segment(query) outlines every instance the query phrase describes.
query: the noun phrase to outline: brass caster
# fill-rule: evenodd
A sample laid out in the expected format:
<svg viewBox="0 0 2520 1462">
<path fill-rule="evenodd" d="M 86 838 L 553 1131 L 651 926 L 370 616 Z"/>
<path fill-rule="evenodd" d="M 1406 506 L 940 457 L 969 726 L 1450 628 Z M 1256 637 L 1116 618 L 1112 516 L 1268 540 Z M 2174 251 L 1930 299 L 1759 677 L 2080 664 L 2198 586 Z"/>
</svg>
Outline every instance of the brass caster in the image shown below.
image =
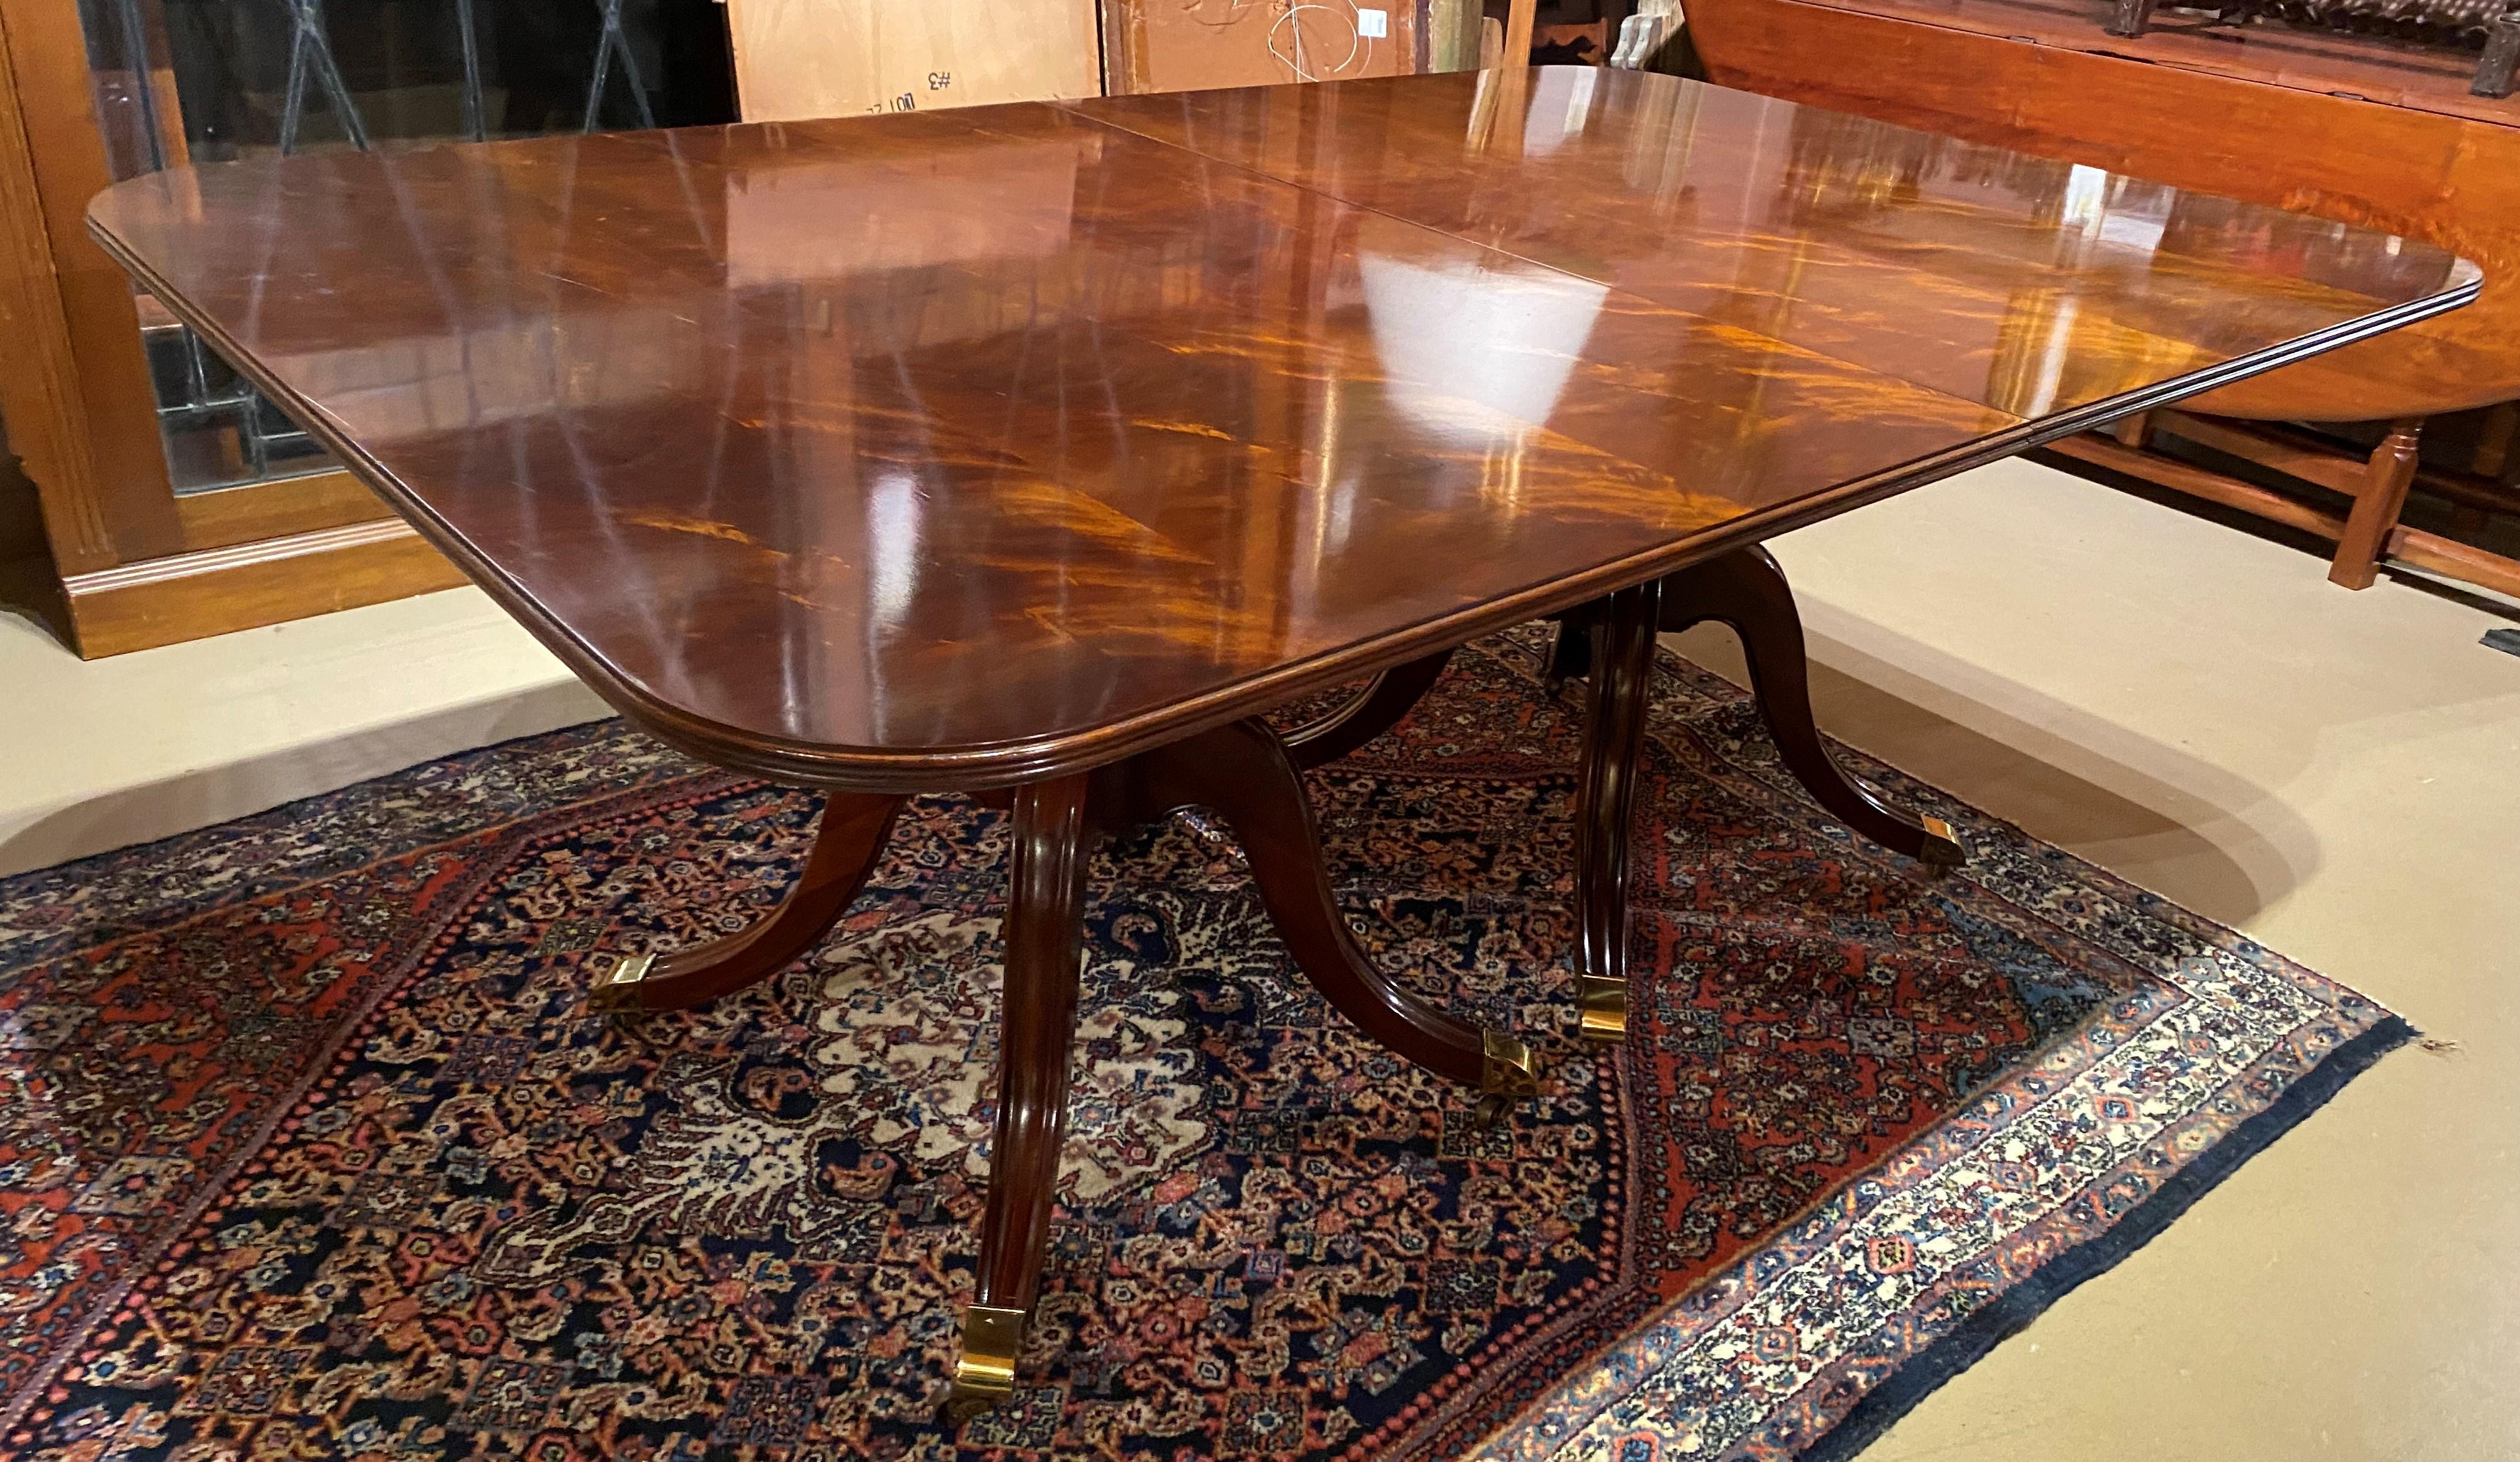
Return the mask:
<svg viewBox="0 0 2520 1462">
<path fill-rule="evenodd" d="M 1586 974 L 1579 976 L 1577 993 L 1581 1016 L 1581 1034 L 1588 1040 L 1607 1043 L 1623 1042 L 1627 1034 L 1627 981 Z"/>
<path fill-rule="evenodd" d="M 1027 1321 L 1026 1311 L 975 1305 L 967 1308 L 963 1329 L 963 1346 L 945 1406 L 947 1421 L 957 1426 L 991 1408 L 1012 1396 L 1016 1361 Z"/>
<path fill-rule="evenodd" d="M 1483 1093 L 1475 1109 L 1474 1119 L 1481 1128 L 1493 1127 L 1516 1100 L 1539 1093 L 1537 1062 L 1526 1044 L 1518 1039 L 1495 1030 L 1482 1032 L 1483 1063 L 1480 1086 Z"/>
<path fill-rule="evenodd" d="M 1958 868 L 1965 861 L 1965 851 L 1952 826 L 1944 820 L 1923 816 L 1920 820 L 1925 834 L 1924 841 L 1917 855 L 1919 861 L 1936 869 Z"/>
<path fill-rule="evenodd" d="M 652 970 L 657 958 L 654 954 L 637 954 L 613 956 L 608 966 L 598 975 L 588 997 L 589 1007 L 599 1012 L 611 1013 L 634 1012 L 644 1008 L 638 997 L 638 987 Z"/>
<path fill-rule="evenodd" d="M 1539 1090 L 1538 1064 L 1526 1044 L 1519 1040 L 1504 1033 L 1491 1030 L 1483 1032 L 1483 1067 L 1480 1089 L 1488 1094 L 1513 1098 L 1537 1095 Z"/>
</svg>

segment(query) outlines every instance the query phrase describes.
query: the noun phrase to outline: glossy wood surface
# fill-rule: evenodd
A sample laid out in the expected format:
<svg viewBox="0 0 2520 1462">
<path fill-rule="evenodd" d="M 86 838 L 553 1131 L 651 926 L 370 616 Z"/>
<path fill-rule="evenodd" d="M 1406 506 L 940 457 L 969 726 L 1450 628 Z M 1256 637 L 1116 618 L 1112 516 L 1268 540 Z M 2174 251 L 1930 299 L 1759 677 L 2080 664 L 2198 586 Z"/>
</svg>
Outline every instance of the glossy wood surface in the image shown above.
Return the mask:
<svg viewBox="0 0 2520 1462">
<path fill-rule="evenodd" d="M 1634 798 L 1640 776 L 1663 585 L 1657 582 L 1632 587 L 1610 598 L 1592 617 L 1593 652 L 1589 657 L 1577 803 L 1575 900 L 1579 924 L 1578 970 L 1584 978 L 1585 1035 L 1598 1039 L 1624 1040 L 1631 928 L 1627 903 Z"/>
<path fill-rule="evenodd" d="M 1521 107 L 1499 80 L 1464 74 L 1431 86 L 1358 88 L 1328 99 L 1285 87 L 1105 100 L 1095 113 L 1159 138 L 1633 294 L 1655 305 L 1821 354 L 2028 419 L 2107 398 L 2322 328 L 2374 302 L 2441 288 L 2442 251 L 2387 236 L 1778 99 L 1632 72 L 1568 68 L 1538 72 Z"/>
<path fill-rule="evenodd" d="M 1703 0 L 1689 11 L 1691 33 L 1714 80 L 1778 97 L 2429 241 L 2481 263 L 2488 279 L 2475 305 L 2194 399 L 2192 408 L 2226 416 L 2272 420 L 2372 421 L 2467 409 L 2520 397 L 2520 129 L 2259 82 L 1792 0 Z"/>
<path fill-rule="evenodd" d="M 2438 249 L 1661 77 L 1577 67 L 338 155 L 181 171 L 117 186 L 93 205 L 97 235 L 616 703 L 703 756 L 776 775 L 870 790 L 1003 784 L 1092 766 L 1660 574 L 1728 547 L 2465 299 L 2474 272 Z"/>
<path fill-rule="evenodd" d="M 2469 90 L 2478 68 L 2478 52 L 2353 31 L 2285 22 L 2262 15 L 2237 25 L 2221 18 L 2219 10 L 2156 5 L 2142 36 L 2111 36 L 2104 27 L 2114 7 L 2086 0 L 1814 0 L 1830 8 L 1901 19 L 2051 47 L 2118 57 L 2153 66 L 2264 81 L 2304 92 L 2474 119 L 2504 126 L 2520 126 L 2520 97 L 2480 98 Z"/>
</svg>

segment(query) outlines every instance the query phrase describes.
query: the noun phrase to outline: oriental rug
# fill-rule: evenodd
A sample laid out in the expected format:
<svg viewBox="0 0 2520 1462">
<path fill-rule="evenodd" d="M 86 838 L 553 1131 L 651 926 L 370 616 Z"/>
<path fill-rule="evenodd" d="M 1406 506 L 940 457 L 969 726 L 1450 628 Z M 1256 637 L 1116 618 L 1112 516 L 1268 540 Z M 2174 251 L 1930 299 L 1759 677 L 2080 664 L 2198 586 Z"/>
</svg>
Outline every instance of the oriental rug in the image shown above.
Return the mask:
<svg viewBox="0 0 2520 1462">
<path fill-rule="evenodd" d="M 1569 847 L 1576 715 L 1540 687 L 1538 639 L 1524 632 L 1475 645 L 1400 730 L 1313 777 L 1340 896 L 1376 956 L 1451 1007 L 1524 1034 L 1549 1063 L 1544 1095 L 1483 1129 L 1467 1096 L 1387 1055 L 1334 1018 L 1289 967 L 1226 834 L 1189 814 L 1096 857 L 1080 1057 L 1049 1280 L 1011 1403 L 953 1434 L 936 1423 L 987 1168 L 1005 820 L 955 797 L 918 802 L 868 893 L 830 941 L 772 982 L 696 1011 L 614 1021 L 584 1010 L 588 950 L 664 948 L 744 925 L 778 899 L 802 849 L 815 798 L 696 766 L 615 722 L 488 748 L 215 829 L 0 882 L 0 1454 L 24 1459 L 1307 1458 L 1691 1459 L 1841 1456 L 2067 1287 L 2107 1265 L 2407 1033 L 2355 994 L 1876 764 L 1852 759 L 1871 781 L 1961 829 L 1970 862 L 1944 876 L 1852 837 L 1805 799 L 1731 686 L 1666 659 L 1637 829 L 1642 977 L 1626 1047 L 1588 1047 L 1573 1033 Z"/>
</svg>

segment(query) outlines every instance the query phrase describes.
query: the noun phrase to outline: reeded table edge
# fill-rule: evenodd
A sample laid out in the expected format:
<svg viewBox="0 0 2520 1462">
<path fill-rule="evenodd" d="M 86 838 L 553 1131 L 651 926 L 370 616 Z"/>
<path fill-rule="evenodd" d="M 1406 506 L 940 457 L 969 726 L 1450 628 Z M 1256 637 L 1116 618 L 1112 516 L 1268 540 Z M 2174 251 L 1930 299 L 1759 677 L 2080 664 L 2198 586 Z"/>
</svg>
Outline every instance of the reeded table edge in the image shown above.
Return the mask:
<svg viewBox="0 0 2520 1462">
<path fill-rule="evenodd" d="M 2466 305 L 2483 290 L 2483 268 L 2461 255 L 2443 290 L 2268 348 L 2012 427 L 1784 505 L 1748 512 L 1715 528 L 1367 641 L 1283 664 L 1212 689 L 1096 725 L 1009 741 L 919 749 L 837 746 L 748 731 L 692 714 L 640 688 L 538 602 L 353 441 L 321 405 L 290 389 L 103 226 L 90 206 L 86 226 L 99 245 L 272 401 L 282 408 L 612 707 L 668 744 L 710 763 L 787 783 L 853 791 L 896 793 L 990 789 L 1082 772 L 1531 619 L 1539 618 L 1663 575 L 1743 543 L 1756 542 L 2141 411 L 2234 382 Z M 1272 177 L 1275 184 L 1335 201 L 1335 195 Z M 1143 138 L 1208 161 L 1207 155 L 1161 139 Z"/>
</svg>

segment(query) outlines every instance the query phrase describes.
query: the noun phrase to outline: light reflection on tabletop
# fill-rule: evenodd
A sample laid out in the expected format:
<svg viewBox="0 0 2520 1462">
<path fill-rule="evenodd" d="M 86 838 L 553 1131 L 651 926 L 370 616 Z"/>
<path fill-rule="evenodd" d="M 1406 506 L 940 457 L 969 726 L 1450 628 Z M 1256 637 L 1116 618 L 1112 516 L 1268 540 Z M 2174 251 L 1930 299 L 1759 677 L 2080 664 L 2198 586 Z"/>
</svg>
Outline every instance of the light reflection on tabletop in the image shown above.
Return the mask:
<svg viewBox="0 0 2520 1462">
<path fill-rule="evenodd" d="M 2020 446 L 2031 423 L 2469 286 L 2473 271 L 2434 247 L 1647 73 L 1576 68 L 1372 81 L 261 161 L 134 179 L 95 202 L 99 237 L 608 691 L 705 742 L 761 748 L 843 781 L 881 755 L 1041 743 L 1254 687 L 1586 572 Z"/>
</svg>

